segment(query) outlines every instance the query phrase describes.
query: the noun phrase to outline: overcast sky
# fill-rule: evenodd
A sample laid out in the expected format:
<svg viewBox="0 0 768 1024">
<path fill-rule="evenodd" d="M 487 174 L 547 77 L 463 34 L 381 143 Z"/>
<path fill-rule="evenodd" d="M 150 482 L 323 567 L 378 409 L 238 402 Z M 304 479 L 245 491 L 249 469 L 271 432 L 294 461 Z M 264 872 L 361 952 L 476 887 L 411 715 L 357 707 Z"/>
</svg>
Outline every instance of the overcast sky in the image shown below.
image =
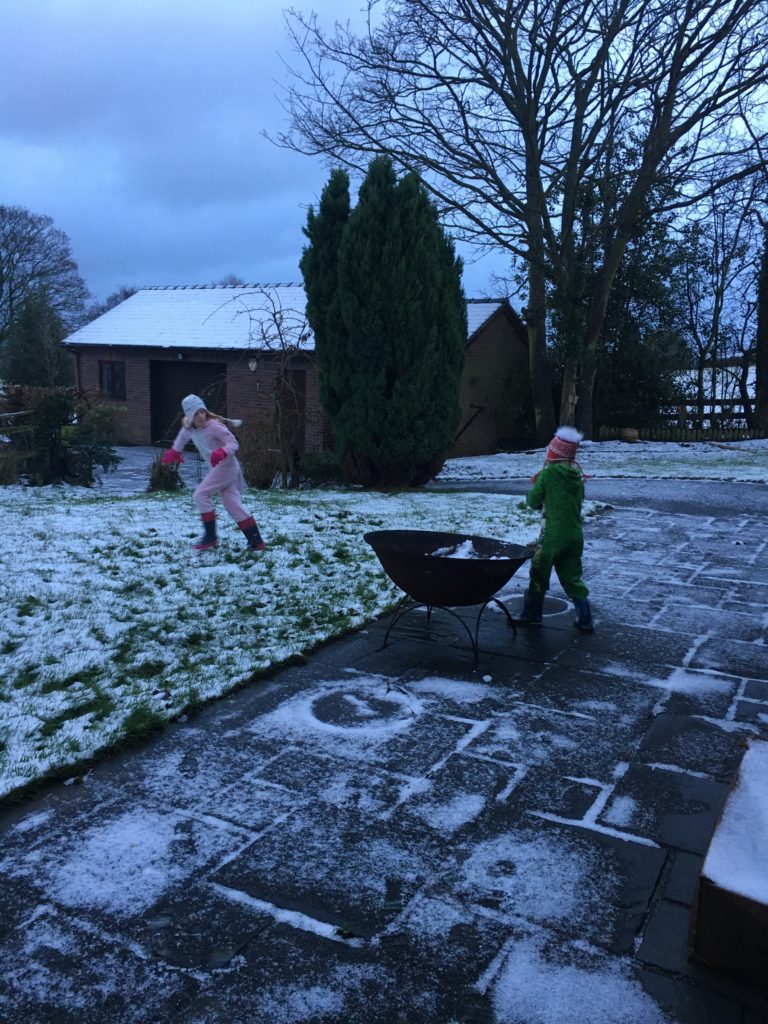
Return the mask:
<svg viewBox="0 0 768 1024">
<path fill-rule="evenodd" d="M 287 76 L 280 58 L 293 59 L 279 0 L 82 0 L 0 0 L 0 31 L 3 53 L 0 63 L 0 202 L 48 215 L 69 236 L 80 271 L 99 301 L 123 285 L 207 284 L 233 273 L 251 283 L 297 281 L 307 205 L 316 203 L 329 171 L 322 160 L 279 149 L 260 134 L 286 125 L 278 94 Z M 296 0 L 297 10 L 316 10 L 324 27 L 337 20 L 363 24 L 364 0 Z M 490 280 L 491 272 L 504 273 L 506 261 L 488 257 L 465 268 L 465 287 L 468 297 L 499 293 Z"/>
</svg>

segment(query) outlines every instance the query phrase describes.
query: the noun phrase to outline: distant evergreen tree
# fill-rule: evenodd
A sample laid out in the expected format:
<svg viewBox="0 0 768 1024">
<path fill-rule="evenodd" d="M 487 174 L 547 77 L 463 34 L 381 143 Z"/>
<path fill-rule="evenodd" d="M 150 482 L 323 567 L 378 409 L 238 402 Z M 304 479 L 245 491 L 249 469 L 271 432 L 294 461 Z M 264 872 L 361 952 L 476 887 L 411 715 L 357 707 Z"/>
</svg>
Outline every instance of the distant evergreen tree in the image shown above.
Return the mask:
<svg viewBox="0 0 768 1024">
<path fill-rule="evenodd" d="M 338 246 L 336 304 L 325 307 L 341 317 L 343 335 L 332 349 L 333 357 L 320 367 L 334 401 L 325 407 L 333 428 L 337 455 L 349 480 L 371 486 L 416 486 L 425 482 L 440 469 L 460 419 L 459 388 L 467 331 L 465 300 L 461 285 L 461 264 L 421 181 L 411 173 L 398 182 L 390 159 L 383 157 L 373 160 Z"/>
<path fill-rule="evenodd" d="M 334 169 L 322 193 L 317 215 L 311 206 L 304 232 L 310 243 L 303 251 L 300 267 L 303 277 L 307 299 L 306 316 L 314 334 L 315 352 L 320 374 L 320 401 L 332 424 L 346 395 L 344 376 L 344 366 L 348 358 L 347 337 L 339 307 L 338 282 L 338 254 L 342 236 L 350 215 L 349 179 L 347 173 L 340 169 Z"/>
<path fill-rule="evenodd" d="M 60 344 L 67 331 L 58 313 L 53 307 L 48 294 L 44 287 L 30 292 L 26 295 L 16 316 L 9 326 L 7 336 L 0 350 L 0 379 L 9 384 L 48 387 L 64 386 L 72 383 L 74 374 L 71 355 Z"/>
</svg>

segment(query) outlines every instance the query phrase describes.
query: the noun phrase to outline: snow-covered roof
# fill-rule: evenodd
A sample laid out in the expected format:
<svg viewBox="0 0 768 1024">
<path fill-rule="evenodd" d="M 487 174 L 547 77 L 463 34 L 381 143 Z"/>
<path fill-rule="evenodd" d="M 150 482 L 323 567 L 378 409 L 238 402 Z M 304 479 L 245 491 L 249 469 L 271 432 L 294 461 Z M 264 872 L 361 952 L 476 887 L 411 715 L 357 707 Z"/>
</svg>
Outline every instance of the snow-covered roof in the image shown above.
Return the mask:
<svg viewBox="0 0 768 1024">
<path fill-rule="evenodd" d="M 468 338 L 471 338 L 499 309 L 504 304 L 505 300 L 501 299 L 470 299 L 467 303 Z"/>
<path fill-rule="evenodd" d="M 65 339 L 65 344 L 109 346 L 141 346 L 167 348 L 256 349 L 276 346 L 277 314 L 281 315 L 283 330 L 293 344 L 302 338 L 304 348 L 311 349 L 314 342 L 305 319 L 306 300 L 303 286 L 299 284 L 255 284 L 244 286 L 189 286 L 144 288 Z M 468 300 L 468 340 L 474 335 L 505 302 L 501 299 Z"/>
<path fill-rule="evenodd" d="M 66 344 L 110 346 L 121 345 L 173 348 L 240 349 L 265 347 L 263 333 L 275 334 L 277 313 L 281 313 L 285 329 L 294 342 L 306 331 L 305 314 L 306 299 L 303 286 L 295 284 L 254 284 L 240 287 L 220 286 L 185 286 L 142 289 L 109 311 L 64 339 Z M 305 347 L 312 348 L 311 337 Z"/>
</svg>

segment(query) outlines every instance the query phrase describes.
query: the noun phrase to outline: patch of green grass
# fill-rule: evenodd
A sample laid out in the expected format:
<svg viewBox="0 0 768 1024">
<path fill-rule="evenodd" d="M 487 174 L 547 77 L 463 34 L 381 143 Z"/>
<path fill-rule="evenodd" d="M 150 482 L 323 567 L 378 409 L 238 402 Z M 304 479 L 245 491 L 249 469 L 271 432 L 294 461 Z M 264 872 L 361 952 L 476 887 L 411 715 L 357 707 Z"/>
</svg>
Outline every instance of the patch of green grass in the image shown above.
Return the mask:
<svg viewBox="0 0 768 1024">
<path fill-rule="evenodd" d="M 129 664 L 133 661 L 135 650 L 135 645 L 132 634 L 129 635 L 122 639 L 113 652 L 112 659 L 113 663 L 121 665 L 125 665 Z"/>
<path fill-rule="evenodd" d="M 240 612 L 245 616 L 256 615 L 262 610 L 268 606 L 268 602 L 264 601 L 255 601 L 241 605 L 239 608 Z"/>
<path fill-rule="evenodd" d="M 93 666 L 88 668 L 74 672 L 62 679 L 51 679 L 42 684 L 39 692 L 42 694 L 48 694 L 53 692 L 66 690 L 75 683 L 82 683 L 83 685 L 92 687 L 100 682 L 101 674 L 100 670 Z"/>
<path fill-rule="evenodd" d="M 150 590 L 142 579 L 133 579 L 126 582 L 122 588 L 121 593 L 127 596 L 142 593 L 150 593 Z"/>
<path fill-rule="evenodd" d="M 40 729 L 40 736 L 45 737 L 51 737 L 66 722 L 83 716 L 87 714 L 93 714 L 96 720 L 101 720 L 116 709 L 114 703 L 111 699 L 98 691 L 91 700 L 64 710 L 58 715 L 46 721 Z"/>
<path fill-rule="evenodd" d="M 122 726 L 126 737 L 133 737 L 142 736 L 165 725 L 165 718 L 144 703 L 138 703 L 123 721 Z"/>
<path fill-rule="evenodd" d="M 39 668 L 31 666 L 24 666 L 19 672 L 14 680 L 13 685 L 14 689 L 21 689 L 33 684 L 37 679 L 39 675 Z"/>
<path fill-rule="evenodd" d="M 33 595 L 28 595 L 17 608 L 17 616 L 22 617 L 31 616 L 38 608 L 42 606 L 42 602 Z"/>
<path fill-rule="evenodd" d="M 195 630 L 183 638 L 183 644 L 188 647 L 194 648 L 201 647 L 210 640 L 210 635 L 199 630 Z"/>
<path fill-rule="evenodd" d="M 325 554 L 313 548 L 309 548 L 306 552 L 305 556 L 307 561 L 312 564 L 319 564 L 325 561 Z"/>
<path fill-rule="evenodd" d="M 13 654 L 17 650 L 20 645 L 19 641 L 7 639 L 5 640 L 0 648 L 0 654 L 7 655 Z"/>
<path fill-rule="evenodd" d="M 130 675 L 137 679 L 152 679 L 160 675 L 167 668 L 167 664 L 163 661 L 159 660 L 150 660 L 134 666 L 130 671 Z"/>
<path fill-rule="evenodd" d="M 141 539 L 137 538 L 132 538 L 122 549 L 123 556 L 140 556 L 143 552 L 145 545 Z"/>
</svg>

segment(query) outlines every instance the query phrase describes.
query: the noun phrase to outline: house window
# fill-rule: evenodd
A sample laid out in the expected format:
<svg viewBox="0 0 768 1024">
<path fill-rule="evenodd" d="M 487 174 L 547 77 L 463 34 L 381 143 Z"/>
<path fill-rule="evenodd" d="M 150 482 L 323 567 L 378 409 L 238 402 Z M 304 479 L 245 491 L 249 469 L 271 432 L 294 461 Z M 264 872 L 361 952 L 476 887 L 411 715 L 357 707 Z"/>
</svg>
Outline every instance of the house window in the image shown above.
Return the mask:
<svg viewBox="0 0 768 1024">
<path fill-rule="evenodd" d="M 106 397 L 120 400 L 124 400 L 126 396 L 125 381 L 125 362 L 99 361 L 99 384 L 100 392 Z"/>
</svg>

